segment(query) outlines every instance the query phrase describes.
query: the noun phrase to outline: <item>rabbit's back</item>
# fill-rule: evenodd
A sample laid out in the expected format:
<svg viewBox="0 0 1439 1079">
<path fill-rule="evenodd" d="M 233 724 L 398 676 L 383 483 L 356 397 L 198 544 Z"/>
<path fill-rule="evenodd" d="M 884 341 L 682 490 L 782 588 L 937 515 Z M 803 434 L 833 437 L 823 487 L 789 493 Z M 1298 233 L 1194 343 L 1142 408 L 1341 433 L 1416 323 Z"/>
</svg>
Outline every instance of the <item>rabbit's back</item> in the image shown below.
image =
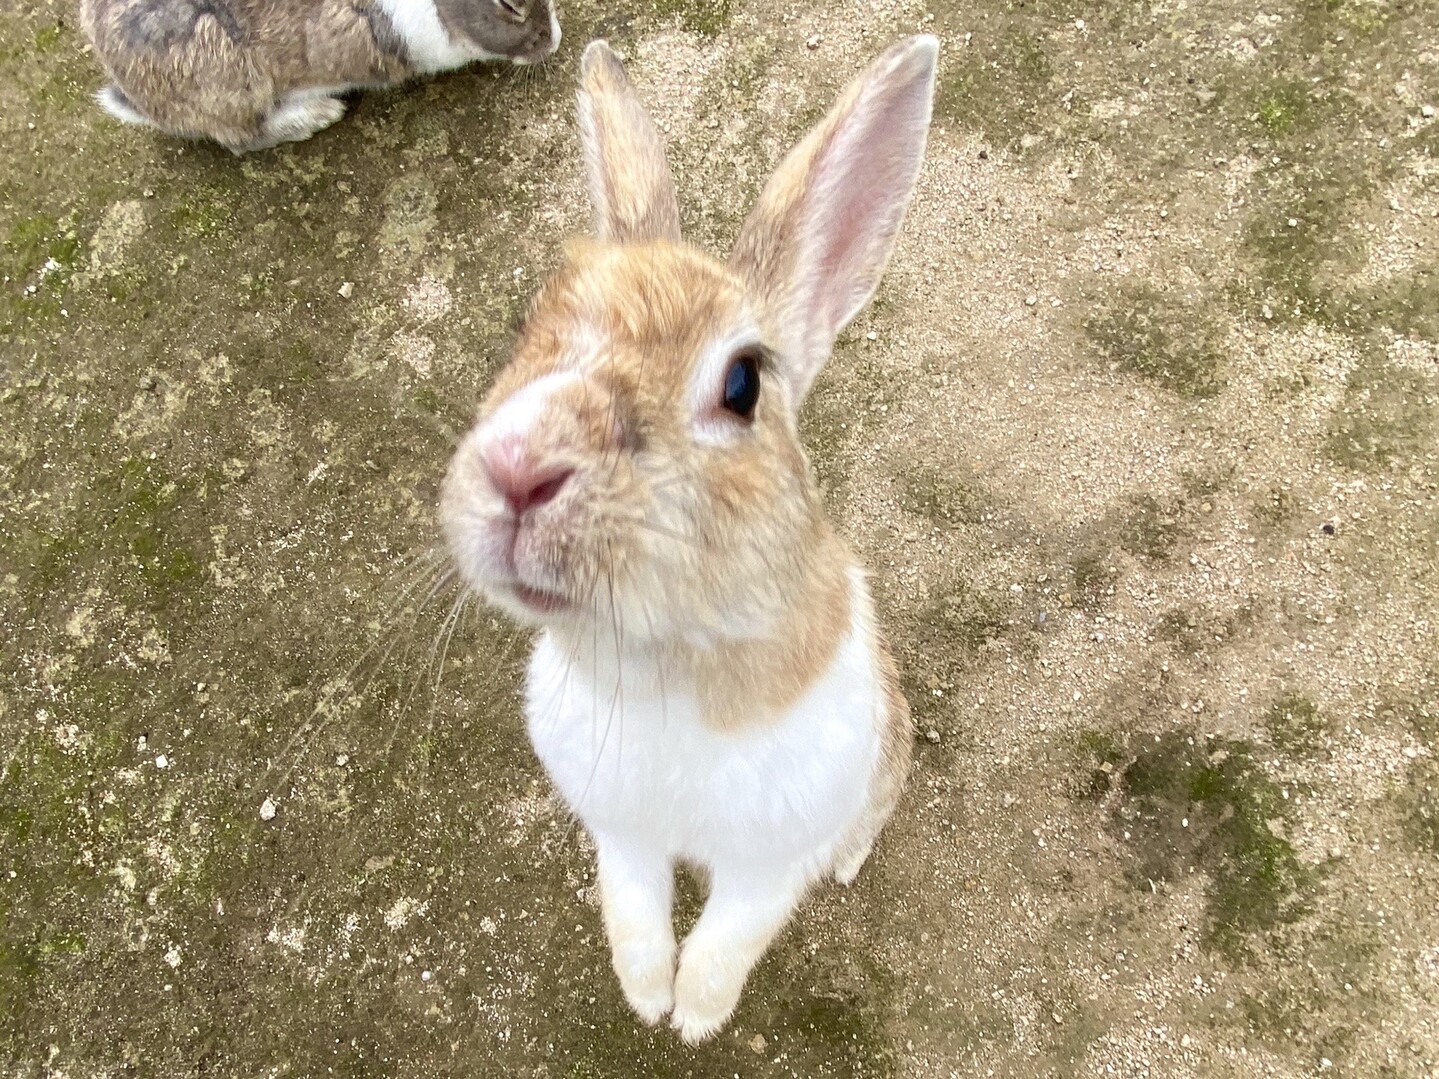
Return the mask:
<svg viewBox="0 0 1439 1079">
<path fill-rule="evenodd" d="M 358 87 L 386 85 L 409 77 L 403 43 L 386 13 L 374 4 L 313 0 L 81 0 L 81 20 L 98 56 L 126 103 L 149 122 L 174 134 L 214 137 L 231 145 L 253 141 L 264 118 L 289 94 L 314 88 L 331 92 Z"/>
</svg>

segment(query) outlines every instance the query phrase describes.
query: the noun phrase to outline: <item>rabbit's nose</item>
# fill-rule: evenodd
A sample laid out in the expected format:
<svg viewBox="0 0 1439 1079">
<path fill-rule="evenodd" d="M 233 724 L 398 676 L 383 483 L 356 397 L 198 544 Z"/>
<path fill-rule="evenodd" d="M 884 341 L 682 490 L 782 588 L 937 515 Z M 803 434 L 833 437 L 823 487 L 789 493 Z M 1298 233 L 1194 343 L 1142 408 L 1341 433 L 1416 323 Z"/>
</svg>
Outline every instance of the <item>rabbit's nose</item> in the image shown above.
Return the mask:
<svg viewBox="0 0 1439 1079">
<path fill-rule="evenodd" d="M 574 473 L 574 468 L 556 463 L 544 464 L 528 453 L 519 437 L 509 436 L 498 440 L 483 451 L 482 460 L 487 475 L 514 515 L 520 517 L 529 510 L 551 502 Z"/>
</svg>

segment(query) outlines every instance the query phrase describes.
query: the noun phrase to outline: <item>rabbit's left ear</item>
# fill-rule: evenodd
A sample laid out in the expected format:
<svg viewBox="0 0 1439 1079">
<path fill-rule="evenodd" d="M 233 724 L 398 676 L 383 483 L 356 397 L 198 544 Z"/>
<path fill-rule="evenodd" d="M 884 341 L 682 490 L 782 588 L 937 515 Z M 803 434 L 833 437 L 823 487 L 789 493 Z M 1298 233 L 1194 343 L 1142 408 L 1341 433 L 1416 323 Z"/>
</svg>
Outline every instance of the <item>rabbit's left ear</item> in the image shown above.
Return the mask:
<svg viewBox="0 0 1439 1079">
<path fill-rule="evenodd" d="M 797 408 L 830 353 L 836 335 L 867 303 L 875 291 L 891 253 L 920 168 L 930 122 L 938 46 L 935 36 L 913 36 L 887 50 L 848 88 L 826 117 L 791 151 L 769 181 L 741 231 L 729 262 L 758 297 L 772 331 L 778 333 L 778 362 L 791 387 L 791 401 Z"/>
<path fill-rule="evenodd" d="M 619 59 L 603 40 L 592 41 L 582 56 L 578 107 L 581 135 L 598 238 L 614 243 L 680 238 L 679 212 L 672 179 L 659 134 L 632 89 Z"/>
</svg>

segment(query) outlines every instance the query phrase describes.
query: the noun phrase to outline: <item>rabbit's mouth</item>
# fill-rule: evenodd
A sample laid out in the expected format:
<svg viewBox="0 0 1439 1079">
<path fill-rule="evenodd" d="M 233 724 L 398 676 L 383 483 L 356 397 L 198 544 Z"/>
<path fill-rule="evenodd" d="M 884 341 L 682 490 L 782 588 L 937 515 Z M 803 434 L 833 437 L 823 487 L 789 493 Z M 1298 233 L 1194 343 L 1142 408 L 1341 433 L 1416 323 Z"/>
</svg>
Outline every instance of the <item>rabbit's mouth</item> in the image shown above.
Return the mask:
<svg viewBox="0 0 1439 1079">
<path fill-rule="evenodd" d="M 574 605 L 568 598 L 557 593 L 515 582 L 510 585 L 510 589 L 519 601 L 537 614 L 555 614 L 573 609 Z"/>
</svg>

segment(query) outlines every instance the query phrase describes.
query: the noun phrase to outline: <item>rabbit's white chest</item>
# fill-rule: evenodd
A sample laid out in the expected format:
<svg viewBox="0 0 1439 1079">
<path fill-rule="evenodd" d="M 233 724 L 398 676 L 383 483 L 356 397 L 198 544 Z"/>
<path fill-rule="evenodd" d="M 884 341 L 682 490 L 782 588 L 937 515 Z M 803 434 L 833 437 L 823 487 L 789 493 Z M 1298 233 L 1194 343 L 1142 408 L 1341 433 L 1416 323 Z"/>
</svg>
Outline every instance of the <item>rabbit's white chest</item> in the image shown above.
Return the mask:
<svg viewBox="0 0 1439 1079">
<path fill-rule="evenodd" d="M 817 872 L 866 805 L 869 780 L 879 748 L 877 680 L 866 628 L 852 629 L 825 674 L 776 723 L 737 732 L 716 731 L 703 723 L 698 700 L 685 686 L 665 685 L 663 692 L 646 692 L 635 687 L 654 680 L 632 676 L 599 684 L 583 676 L 547 633 L 538 640 L 529 668 L 526 691 L 528 731 L 537 754 L 567 803 L 592 832 L 638 841 L 672 856 L 712 866 L 734 861 L 812 862 Z"/>
</svg>

